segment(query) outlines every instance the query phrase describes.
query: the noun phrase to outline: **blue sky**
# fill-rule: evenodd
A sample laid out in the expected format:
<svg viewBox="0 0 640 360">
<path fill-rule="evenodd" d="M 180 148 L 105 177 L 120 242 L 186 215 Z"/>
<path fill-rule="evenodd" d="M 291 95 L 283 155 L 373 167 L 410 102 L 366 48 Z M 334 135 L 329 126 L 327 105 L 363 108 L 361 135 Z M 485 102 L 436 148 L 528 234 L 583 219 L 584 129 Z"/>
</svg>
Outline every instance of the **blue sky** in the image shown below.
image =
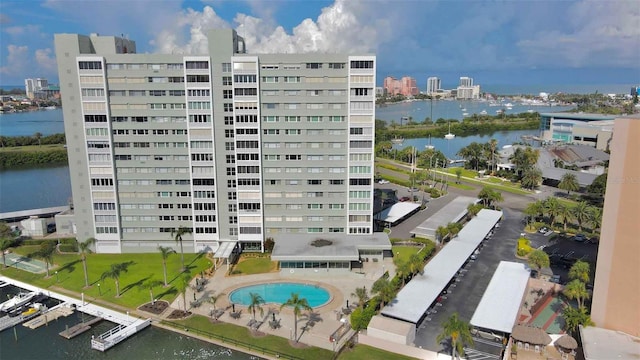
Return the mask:
<svg viewBox="0 0 640 360">
<path fill-rule="evenodd" d="M 315 51 L 377 53 L 379 84 L 385 76 L 414 76 L 422 89 L 428 76 L 440 76 L 445 86 L 454 86 L 459 76 L 471 76 L 480 84 L 532 85 L 551 84 L 640 84 L 640 7 L 637 0 L 544 0 L 532 1 L 438 0 L 388 1 L 366 0 L 267 0 L 259 1 L 223 0 L 179 1 L 157 0 L 101 0 L 97 1 L 51 0 L 42 1 L 2 0 L 0 4 L 0 85 L 22 84 L 25 77 L 46 77 L 57 83 L 53 33 L 99 33 L 105 35 L 125 35 L 136 41 L 138 52 L 165 52 L 202 53 L 203 35 L 209 27 L 234 28 L 247 39 L 249 52 Z"/>
</svg>

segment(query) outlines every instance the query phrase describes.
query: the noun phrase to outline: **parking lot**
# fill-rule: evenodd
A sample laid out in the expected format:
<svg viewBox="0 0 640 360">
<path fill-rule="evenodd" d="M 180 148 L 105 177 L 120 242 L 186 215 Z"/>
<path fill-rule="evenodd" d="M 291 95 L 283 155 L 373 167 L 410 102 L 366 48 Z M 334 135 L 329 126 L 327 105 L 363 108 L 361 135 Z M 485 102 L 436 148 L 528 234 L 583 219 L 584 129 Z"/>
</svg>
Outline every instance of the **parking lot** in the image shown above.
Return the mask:
<svg viewBox="0 0 640 360">
<path fill-rule="evenodd" d="M 518 238 L 522 230 L 521 213 L 513 210 L 505 209 L 503 220 L 500 227 L 496 229 L 493 237 L 483 242 L 482 248 L 475 261 L 468 262 L 462 270 L 462 274 L 442 298 L 441 305 L 435 306 L 435 312 L 419 325 L 415 341 L 416 346 L 435 351 L 446 353 L 451 350 L 436 342 L 436 337 L 442 330 L 442 324 L 453 312 L 458 312 L 459 316 L 466 321 L 470 320 L 492 276 L 500 261 L 509 261 L 524 262 L 515 258 L 514 251 Z M 490 359 L 490 354 L 499 355 L 503 349 L 500 343 L 480 338 L 476 338 L 474 348 L 487 355 L 476 354 Z"/>
</svg>

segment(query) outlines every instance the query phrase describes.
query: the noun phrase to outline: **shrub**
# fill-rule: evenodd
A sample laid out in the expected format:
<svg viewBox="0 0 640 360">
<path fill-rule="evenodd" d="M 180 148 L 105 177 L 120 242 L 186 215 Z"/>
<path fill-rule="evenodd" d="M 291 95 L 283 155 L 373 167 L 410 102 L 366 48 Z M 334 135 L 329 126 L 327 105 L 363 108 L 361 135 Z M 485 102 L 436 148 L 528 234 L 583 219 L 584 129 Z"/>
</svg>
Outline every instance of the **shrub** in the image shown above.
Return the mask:
<svg viewBox="0 0 640 360">
<path fill-rule="evenodd" d="M 527 255 L 533 250 L 530 245 L 530 241 L 527 239 L 523 237 L 522 237 L 518 239 L 517 251 L 516 252 L 518 256 L 525 256 Z"/>
<path fill-rule="evenodd" d="M 272 252 L 275 244 L 274 239 L 270 237 L 265 240 L 264 247 L 266 252 Z"/>
<path fill-rule="evenodd" d="M 79 252 L 78 251 L 78 249 L 76 245 L 74 244 L 60 244 L 59 249 L 60 252 L 73 253 Z"/>
</svg>

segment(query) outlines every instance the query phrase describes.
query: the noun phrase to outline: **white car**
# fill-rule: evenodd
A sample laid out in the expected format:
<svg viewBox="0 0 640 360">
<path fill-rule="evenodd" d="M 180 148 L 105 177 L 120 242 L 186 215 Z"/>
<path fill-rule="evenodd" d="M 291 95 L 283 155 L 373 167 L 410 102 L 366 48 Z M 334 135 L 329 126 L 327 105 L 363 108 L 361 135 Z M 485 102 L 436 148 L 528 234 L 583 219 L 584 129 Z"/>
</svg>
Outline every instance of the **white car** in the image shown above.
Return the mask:
<svg viewBox="0 0 640 360">
<path fill-rule="evenodd" d="M 380 184 L 388 184 L 389 182 L 389 181 L 382 179 L 377 182 Z"/>
</svg>

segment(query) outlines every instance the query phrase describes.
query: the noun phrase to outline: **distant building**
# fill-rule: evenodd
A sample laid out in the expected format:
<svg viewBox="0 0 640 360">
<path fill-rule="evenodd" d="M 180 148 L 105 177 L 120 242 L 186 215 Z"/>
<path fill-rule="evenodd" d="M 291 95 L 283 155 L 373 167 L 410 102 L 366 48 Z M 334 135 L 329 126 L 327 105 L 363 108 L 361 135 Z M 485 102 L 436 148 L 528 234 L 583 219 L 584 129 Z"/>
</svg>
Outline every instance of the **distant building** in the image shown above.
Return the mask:
<svg viewBox="0 0 640 360">
<path fill-rule="evenodd" d="M 400 95 L 407 96 L 413 96 L 418 95 L 419 91 L 414 78 L 410 77 L 404 77 L 399 80 L 392 77 L 386 77 L 383 82 L 383 86 L 387 94 L 391 96 Z"/>
<path fill-rule="evenodd" d="M 544 113 L 540 114 L 540 136 L 543 141 L 588 145 L 601 150 L 607 150 L 612 137 L 613 127 L 615 116 L 598 114 L 572 113 L 558 112 L 560 113 Z"/>
<path fill-rule="evenodd" d="M 479 84 L 474 86 L 458 86 L 456 90 L 456 98 L 459 99 L 464 100 L 468 100 L 479 99 L 480 97 L 480 88 Z"/>
<path fill-rule="evenodd" d="M 460 77 L 459 83 L 459 87 L 472 87 L 473 85 L 473 78 L 467 77 Z"/>
<path fill-rule="evenodd" d="M 429 77 L 427 80 L 427 86 L 426 91 L 427 95 L 432 95 L 437 93 L 441 88 L 441 79 L 437 77 Z"/>
<path fill-rule="evenodd" d="M 49 84 L 47 79 L 43 78 L 26 78 L 25 81 L 25 89 L 26 97 L 30 99 L 47 99 L 53 97 L 59 97 L 59 87 Z"/>
<path fill-rule="evenodd" d="M 385 95 L 385 91 L 384 87 L 376 87 L 375 90 L 375 94 L 378 98 L 378 96 L 383 96 Z"/>
</svg>

